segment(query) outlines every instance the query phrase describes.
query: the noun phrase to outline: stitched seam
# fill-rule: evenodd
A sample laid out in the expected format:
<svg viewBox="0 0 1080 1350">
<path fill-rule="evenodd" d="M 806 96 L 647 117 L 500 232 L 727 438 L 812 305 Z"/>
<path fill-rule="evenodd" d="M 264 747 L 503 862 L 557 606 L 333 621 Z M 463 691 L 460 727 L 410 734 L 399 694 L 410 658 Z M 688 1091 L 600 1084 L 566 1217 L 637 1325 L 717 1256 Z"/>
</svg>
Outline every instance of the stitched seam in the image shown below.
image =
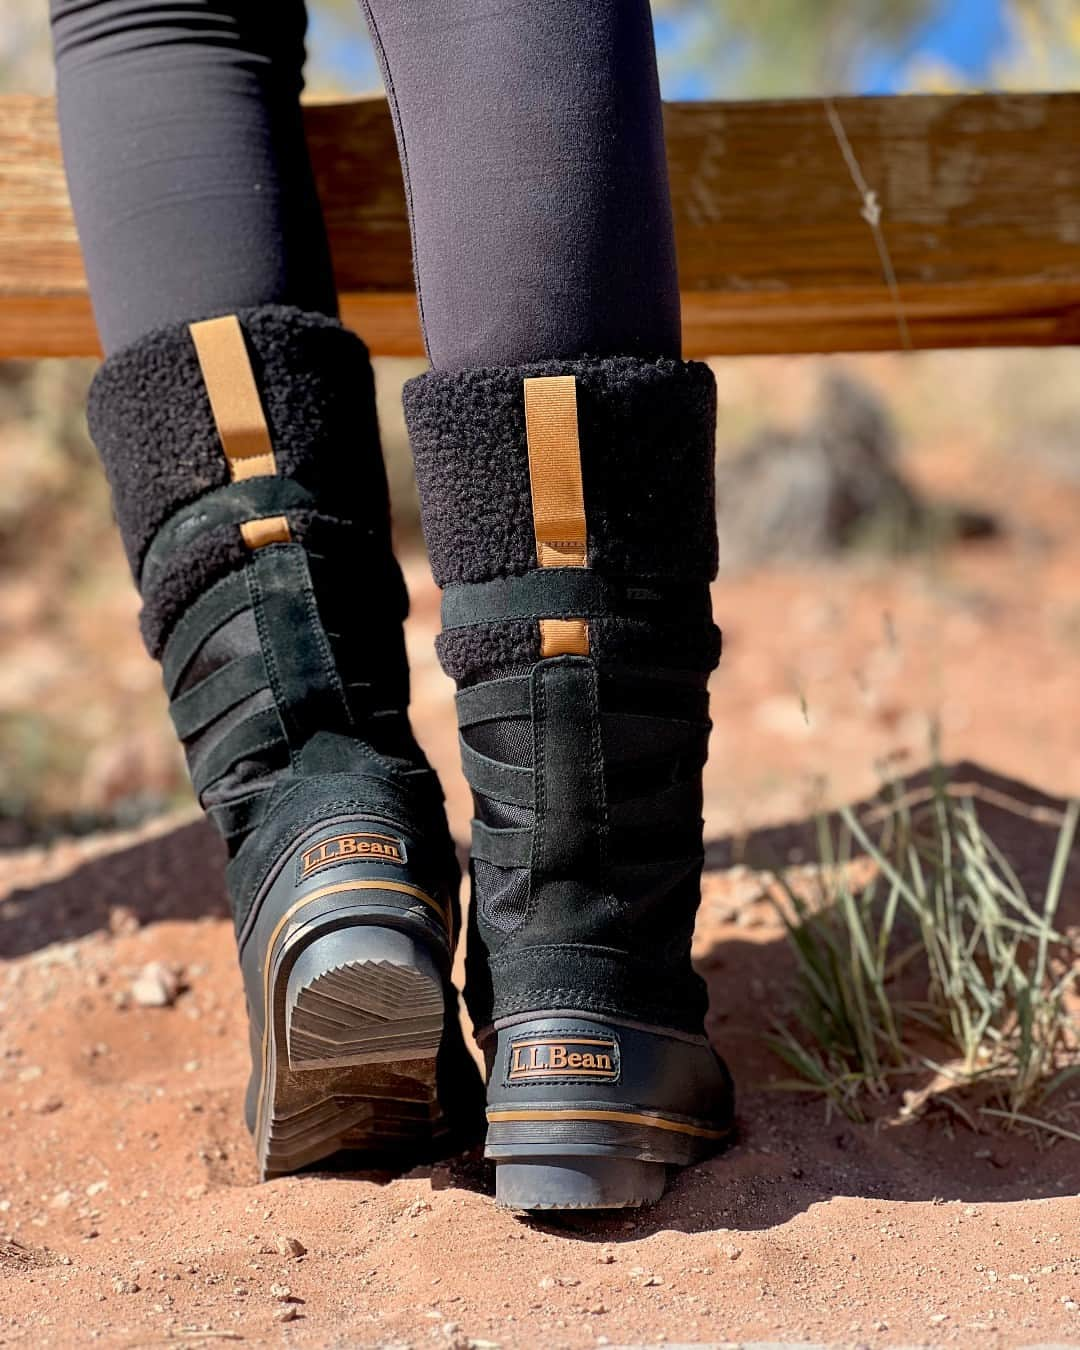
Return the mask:
<svg viewBox="0 0 1080 1350">
<path fill-rule="evenodd" d="M 247 576 L 260 645 L 265 662 L 268 680 L 274 700 L 274 707 L 281 729 L 281 733 L 289 753 L 289 762 L 292 767 L 297 752 L 283 712 L 284 696 L 276 656 L 267 627 L 263 593 L 256 567 L 252 566 Z"/>
<path fill-rule="evenodd" d="M 356 729 L 350 706 L 338 674 L 332 648 L 322 622 L 314 592 L 314 585 L 305 556 L 304 565 L 308 583 L 303 589 L 302 598 L 309 623 L 312 628 L 329 693 L 336 696 L 345 713 L 345 725 L 350 729 Z"/>
<path fill-rule="evenodd" d="M 597 831 L 598 875 L 598 886 L 610 914 L 614 915 L 617 911 L 617 902 L 611 891 L 609 857 L 609 816 L 605 777 L 600 715 L 597 672 L 594 666 L 591 670 L 588 684 L 591 731 L 590 739 L 592 784 L 601 825 Z"/>
<path fill-rule="evenodd" d="M 532 714 L 534 730 L 533 759 L 533 837 L 530 855 L 527 903 L 522 921 L 518 926 L 518 932 L 526 929 L 535 916 L 539 901 L 536 877 L 539 861 L 543 858 L 547 793 L 546 786 L 546 687 L 542 671 L 537 668 L 532 681 Z"/>
</svg>

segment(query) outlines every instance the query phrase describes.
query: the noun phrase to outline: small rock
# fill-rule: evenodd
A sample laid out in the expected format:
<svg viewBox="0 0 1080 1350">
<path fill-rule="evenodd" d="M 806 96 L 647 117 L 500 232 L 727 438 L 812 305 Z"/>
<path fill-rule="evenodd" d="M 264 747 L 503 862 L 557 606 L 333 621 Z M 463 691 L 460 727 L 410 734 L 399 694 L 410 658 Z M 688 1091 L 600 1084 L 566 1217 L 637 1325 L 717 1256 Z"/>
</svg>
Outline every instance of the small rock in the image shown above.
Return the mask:
<svg viewBox="0 0 1080 1350">
<path fill-rule="evenodd" d="M 115 1293 L 125 1295 L 138 1293 L 140 1289 L 139 1284 L 134 1280 L 117 1277 L 112 1282 L 112 1288 Z"/>
<path fill-rule="evenodd" d="M 283 1302 L 288 1302 L 291 1298 L 291 1287 L 274 1283 L 270 1287 L 270 1294 L 276 1299 Z"/>
<path fill-rule="evenodd" d="M 307 1250 L 303 1243 L 293 1237 L 279 1236 L 276 1241 L 276 1249 L 281 1255 L 298 1258 L 304 1256 Z"/>
<path fill-rule="evenodd" d="M 136 914 L 129 908 L 125 906 L 115 906 L 110 909 L 108 924 L 110 933 L 114 936 L 131 936 L 139 930 L 140 922 Z"/>
<path fill-rule="evenodd" d="M 181 984 L 173 970 L 161 962 L 154 961 L 147 964 L 133 983 L 131 989 L 132 998 L 137 1005 L 143 1007 L 170 1007 L 175 1001 Z"/>
<path fill-rule="evenodd" d="M 57 1095 L 50 1095 L 39 1099 L 33 1104 L 32 1109 L 35 1114 L 42 1115 L 51 1114 L 59 1110 L 63 1107 L 63 1099 Z"/>
<path fill-rule="evenodd" d="M 738 1260 L 742 1254 L 742 1249 L 734 1244 L 728 1243 L 722 1247 L 723 1254 L 731 1261 Z"/>
<path fill-rule="evenodd" d="M 661 1285 L 663 1282 L 661 1278 L 655 1275 L 650 1275 L 642 1281 L 644 1287 L 653 1287 Z"/>
<path fill-rule="evenodd" d="M 274 1321 L 280 1323 L 286 1323 L 294 1321 L 298 1318 L 299 1314 L 297 1307 L 293 1304 L 289 1303 L 285 1303 L 275 1309 L 273 1316 Z"/>
</svg>

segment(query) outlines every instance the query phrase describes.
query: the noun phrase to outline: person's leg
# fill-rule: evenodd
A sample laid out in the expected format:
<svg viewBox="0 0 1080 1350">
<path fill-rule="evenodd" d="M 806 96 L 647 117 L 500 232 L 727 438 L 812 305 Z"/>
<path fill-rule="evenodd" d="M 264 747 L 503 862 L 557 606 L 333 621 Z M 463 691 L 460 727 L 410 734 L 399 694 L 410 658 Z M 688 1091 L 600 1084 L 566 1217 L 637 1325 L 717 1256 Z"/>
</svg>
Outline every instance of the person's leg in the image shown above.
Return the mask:
<svg viewBox="0 0 1080 1350">
<path fill-rule="evenodd" d="M 410 210 L 418 296 L 430 361 L 438 370 L 612 354 L 658 357 L 680 355 L 680 310 L 659 93 L 648 0 L 503 0 L 494 4 L 465 0 L 364 0 L 395 120 Z"/>
<path fill-rule="evenodd" d="M 107 354 L 157 328 L 274 302 L 335 316 L 336 298 L 324 227 L 312 177 L 300 113 L 306 15 L 303 0 L 282 0 L 269 10 L 248 0 L 51 0 L 60 125 L 68 180 L 100 335 Z"/>
<path fill-rule="evenodd" d="M 687 1164 L 715 1149 L 732 1125 L 731 1080 L 701 1033 L 706 994 L 689 961 L 702 864 L 702 771 L 709 733 L 707 680 L 720 652 L 708 594 L 717 559 L 713 483 L 715 384 L 707 366 L 679 360 L 678 305 L 652 37 L 646 0 L 569 0 L 475 5 L 471 0 L 373 0 L 407 170 L 424 321 L 434 370 L 406 384 L 405 403 L 433 572 L 444 590 L 440 661 L 457 683 L 463 763 L 475 800 L 466 996 L 488 1066 L 488 1156 L 495 1159 L 498 1202 L 525 1209 L 637 1206 L 661 1193 L 667 1164 Z"/>
<path fill-rule="evenodd" d="M 299 0 L 263 8 L 247 0 L 53 0 L 65 152 L 95 307 L 108 355 L 91 386 L 87 421 L 109 477 L 119 529 L 143 600 L 142 629 L 149 652 L 162 663 L 170 709 L 201 804 L 228 846 L 227 874 L 251 1023 L 253 1070 L 246 1109 L 264 1176 L 289 1171 L 348 1147 L 416 1153 L 447 1132 L 447 1111 L 476 1078 L 461 1037 L 449 976 L 459 875 L 437 781 L 411 735 L 402 621 L 408 600 L 393 553 L 371 367 L 364 344 L 333 317 L 335 302 L 322 225 L 303 142 L 298 101 L 305 15 Z"/>
</svg>

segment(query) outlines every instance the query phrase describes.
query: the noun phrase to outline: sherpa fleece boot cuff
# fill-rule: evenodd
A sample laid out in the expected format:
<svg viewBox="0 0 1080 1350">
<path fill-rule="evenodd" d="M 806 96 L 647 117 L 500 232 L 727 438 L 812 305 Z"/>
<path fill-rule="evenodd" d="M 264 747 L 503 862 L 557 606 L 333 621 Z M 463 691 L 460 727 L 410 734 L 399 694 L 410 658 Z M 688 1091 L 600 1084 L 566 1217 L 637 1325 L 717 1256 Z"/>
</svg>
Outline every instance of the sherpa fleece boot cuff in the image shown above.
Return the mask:
<svg viewBox="0 0 1080 1350">
<path fill-rule="evenodd" d="M 429 372 L 406 383 L 403 396 L 420 494 L 423 525 L 436 582 L 446 589 L 526 574 L 538 567 L 532 500 L 524 382 L 553 375 L 574 377 L 589 570 L 606 578 L 709 583 L 717 569 L 714 481 L 716 397 L 713 373 L 700 362 L 612 357 L 477 369 L 459 373 Z M 616 613 L 591 618 L 592 652 L 599 659 L 708 671 L 717 663 L 720 637 L 712 623 L 638 622 Z M 541 657 L 537 622 L 508 616 L 503 622 L 445 626 L 437 647 L 445 670 L 461 684 Z"/>
<path fill-rule="evenodd" d="M 91 435 L 103 459 L 128 560 L 144 598 L 142 629 L 150 654 L 159 655 L 168 633 L 192 600 L 222 575 L 243 565 L 251 555 L 236 523 L 208 524 L 183 517 L 183 509 L 229 484 L 230 478 L 193 339 L 187 324 L 159 329 L 110 357 L 98 371 L 90 390 L 87 414 Z M 279 481 L 289 480 L 291 537 L 314 547 L 343 523 L 356 526 L 358 557 L 369 551 L 373 559 L 389 557 L 389 522 L 385 473 L 380 452 L 371 365 L 363 342 L 330 317 L 283 306 L 266 306 L 239 312 L 238 317 L 276 456 Z M 146 575 L 147 555 L 166 522 L 171 522 L 165 563 Z M 342 502 L 365 516 L 361 524 L 342 519 Z M 185 548 L 185 531 L 198 537 Z"/>
</svg>

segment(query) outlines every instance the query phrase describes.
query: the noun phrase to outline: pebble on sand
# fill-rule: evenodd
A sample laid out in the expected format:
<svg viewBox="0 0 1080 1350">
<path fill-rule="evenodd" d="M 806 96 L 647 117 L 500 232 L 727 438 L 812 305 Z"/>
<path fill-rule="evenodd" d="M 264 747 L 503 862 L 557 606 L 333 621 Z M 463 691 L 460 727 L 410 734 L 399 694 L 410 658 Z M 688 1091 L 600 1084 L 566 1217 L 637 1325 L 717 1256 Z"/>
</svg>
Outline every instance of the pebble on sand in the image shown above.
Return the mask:
<svg viewBox="0 0 1080 1350">
<path fill-rule="evenodd" d="M 294 1237 L 284 1236 L 279 1236 L 276 1241 L 277 1250 L 281 1255 L 299 1258 L 306 1254 L 307 1250 L 303 1243 Z"/>
<path fill-rule="evenodd" d="M 131 995 L 137 1005 L 143 1007 L 169 1007 L 173 1005 L 179 992 L 180 982 L 177 975 L 170 967 L 159 961 L 154 961 L 145 965 L 131 987 Z"/>
</svg>

